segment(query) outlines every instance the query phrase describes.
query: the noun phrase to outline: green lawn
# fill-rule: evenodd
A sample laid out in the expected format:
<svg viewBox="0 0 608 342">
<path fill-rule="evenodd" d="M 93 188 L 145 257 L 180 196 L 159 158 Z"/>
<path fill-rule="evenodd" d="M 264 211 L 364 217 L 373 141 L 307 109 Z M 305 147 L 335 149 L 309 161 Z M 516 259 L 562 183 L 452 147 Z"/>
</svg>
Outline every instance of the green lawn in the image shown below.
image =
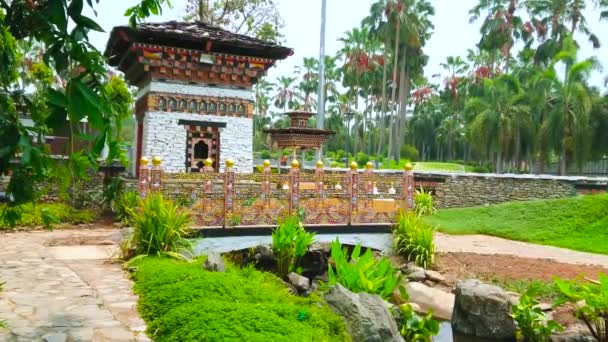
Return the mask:
<svg viewBox="0 0 608 342">
<path fill-rule="evenodd" d="M 432 171 L 455 172 L 465 172 L 465 168 L 463 165 L 454 163 L 432 162 L 417 162 L 414 166 L 414 171 Z"/>
<path fill-rule="evenodd" d="M 279 279 L 272 274 L 258 271 L 252 268 L 240 269 L 228 263 L 228 271 L 224 273 L 204 271 L 201 266 L 201 261 L 190 263 L 164 258 L 149 257 L 136 262 L 137 270 L 134 276 L 136 293 L 140 296 L 138 308 L 147 324 L 148 334 L 155 341 L 349 341 L 342 319 L 331 312 L 318 296 L 314 294 L 307 298 L 291 295 Z"/>
<path fill-rule="evenodd" d="M 425 218 L 425 222 L 438 227 L 439 231 L 451 234 L 486 234 L 510 239 L 568 248 L 576 250 L 604 254 L 608 254 L 608 195 L 596 195 L 594 196 L 580 196 L 566 199 L 513 202 L 491 206 L 440 210 L 437 214 Z"/>
</svg>

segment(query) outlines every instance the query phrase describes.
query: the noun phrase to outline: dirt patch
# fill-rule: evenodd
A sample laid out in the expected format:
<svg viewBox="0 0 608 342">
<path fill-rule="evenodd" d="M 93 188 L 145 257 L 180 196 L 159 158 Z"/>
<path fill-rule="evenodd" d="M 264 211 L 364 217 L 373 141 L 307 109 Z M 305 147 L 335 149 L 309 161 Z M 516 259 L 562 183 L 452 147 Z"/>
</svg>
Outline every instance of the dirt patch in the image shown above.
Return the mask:
<svg viewBox="0 0 608 342">
<path fill-rule="evenodd" d="M 509 255 L 486 255 L 470 253 L 442 253 L 437 255 L 437 266 L 440 272 L 445 276 L 449 283 L 453 283 L 457 280 L 475 277 L 518 280 L 531 279 L 543 280 L 549 282 L 553 280 L 553 276 L 557 276 L 561 278 L 571 279 L 581 274 L 585 274 L 588 278 L 597 279 L 598 272 L 603 272 L 608 274 L 608 269 L 597 266 L 568 264 L 546 259 L 538 259 L 518 257 Z"/>
<path fill-rule="evenodd" d="M 50 239 L 46 244 L 48 246 L 81 246 L 85 245 L 100 246 L 119 245 L 119 240 L 116 240 L 116 237 L 112 235 L 99 235 L 95 236 L 77 235 L 70 236 Z"/>
</svg>

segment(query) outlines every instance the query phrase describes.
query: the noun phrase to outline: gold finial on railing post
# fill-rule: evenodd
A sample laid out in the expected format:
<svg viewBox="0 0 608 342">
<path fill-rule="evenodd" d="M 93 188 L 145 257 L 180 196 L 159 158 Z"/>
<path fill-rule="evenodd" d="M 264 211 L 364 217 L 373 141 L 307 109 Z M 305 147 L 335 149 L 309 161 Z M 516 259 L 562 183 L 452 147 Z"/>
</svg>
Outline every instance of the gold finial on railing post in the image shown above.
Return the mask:
<svg viewBox="0 0 608 342">
<path fill-rule="evenodd" d="M 349 193 L 350 197 L 349 206 L 349 224 L 353 223 L 358 212 L 358 199 L 359 195 L 358 184 L 358 165 L 354 160 L 350 165 L 350 171 L 348 172 L 349 182 Z"/>
<path fill-rule="evenodd" d="M 230 221 L 231 223 L 234 208 L 235 194 L 235 186 L 234 165 L 234 161 L 231 159 L 227 159 L 225 163 L 226 168 L 224 174 L 224 228 L 228 227 Z"/>
<path fill-rule="evenodd" d="M 213 165 L 213 161 L 211 158 L 207 158 L 204 162 L 203 173 L 207 174 L 211 174 L 214 170 Z M 207 177 L 205 182 L 204 185 L 203 191 L 208 194 L 213 192 L 213 183 L 211 177 Z"/>
<path fill-rule="evenodd" d="M 364 174 L 365 178 L 365 186 L 366 186 L 365 190 L 367 194 L 372 194 L 373 192 L 373 183 L 374 185 L 373 178 L 373 165 L 371 161 L 368 161 L 365 166 L 365 170 Z"/>
<path fill-rule="evenodd" d="M 152 168 L 150 172 L 151 186 L 151 191 L 156 192 L 161 190 L 162 180 L 162 175 L 163 171 L 161 166 L 162 160 L 159 156 L 154 156 L 152 160 Z"/>
<path fill-rule="evenodd" d="M 293 215 L 298 213 L 299 205 L 300 166 L 298 159 L 293 159 L 291 163 L 290 176 L 289 174 L 290 186 L 289 184 L 290 191 L 289 214 Z"/>
<path fill-rule="evenodd" d="M 144 200 L 146 198 L 149 190 L 149 176 L 148 159 L 146 156 L 142 156 L 140 160 L 138 188 L 140 197 Z"/>
<path fill-rule="evenodd" d="M 406 210 L 407 209 L 409 210 L 414 209 L 414 180 L 413 165 L 409 162 L 404 165 L 404 174 L 403 191 Z"/>
</svg>

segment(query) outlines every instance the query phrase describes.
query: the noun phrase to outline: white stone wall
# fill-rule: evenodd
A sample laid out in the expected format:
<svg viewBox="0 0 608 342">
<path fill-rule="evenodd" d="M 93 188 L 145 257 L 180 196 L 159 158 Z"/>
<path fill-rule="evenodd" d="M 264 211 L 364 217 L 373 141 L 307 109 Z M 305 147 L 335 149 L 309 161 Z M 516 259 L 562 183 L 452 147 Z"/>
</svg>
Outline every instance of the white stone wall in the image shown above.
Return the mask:
<svg viewBox="0 0 608 342">
<path fill-rule="evenodd" d="M 199 121 L 222 122 L 226 123 L 226 128 L 220 128 L 220 170 L 224 169 L 226 159 L 231 158 L 235 161 L 235 171 L 240 172 L 252 172 L 253 164 L 253 120 L 249 118 L 242 118 L 211 115 L 202 115 L 193 113 L 155 112 L 146 112 L 144 116 L 143 138 L 142 143 L 143 155 L 150 157 L 157 155 L 163 159 L 164 169 L 168 172 L 185 172 L 186 148 L 187 131 L 185 126 L 178 124 L 179 120 L 194 120 Z"/>
</svg>

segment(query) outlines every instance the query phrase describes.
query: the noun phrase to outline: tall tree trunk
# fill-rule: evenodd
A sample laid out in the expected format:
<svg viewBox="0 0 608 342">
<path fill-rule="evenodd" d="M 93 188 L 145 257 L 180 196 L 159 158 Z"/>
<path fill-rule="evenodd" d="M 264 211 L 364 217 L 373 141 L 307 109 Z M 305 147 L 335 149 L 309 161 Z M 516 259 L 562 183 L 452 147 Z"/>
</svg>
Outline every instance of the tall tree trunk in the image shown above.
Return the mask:
<svg viewBox="0 0 608 342">
<path fill-rule="evenodd" d="M 567 172 L 567 152 L 565 147 L 564 145 L 566 144 L 563 144 L 562 149 L 560 156 L 560 175 L 565 176 Z"/>
<path fill-rule="evenodd" d="M 409 89 L 409 80 L 407 72 L 406 63 L 406 49 L 401 57 L 400 73 L 399 84 L 399 115 L 397 129 L 395 157 L 398 161 L 400 157 L 400 152 L 404 141 L 405 125 L 405 118 L 407 110 L 407 97 Z"/>
<path fill-rule="evenodd" d="M 379 161 L 381 152 L 384 145 L 385 125 L 386 116 L 387 108 L 386 89 L 386 85 L 388 70 L 388 64 L 385 59 L 383 65 L 382 90 L 382 116 L 380 121 L 379 130 L 379 134 L 380 134 L 378 143 L 376 156 L 376 160 Z M 386 35 L 384 49 L 384 57 L 388 56 L 389 35 Z"/>
<path fill-rule="evenodd" d="M 396 30 L 396 34 L 394 46 L 394 53 L 393 72 L 392 79 L 391 100 L 392 112 L 396 114 L 396 108 L 395 103 L 397 86 L 397 82 L 399 55 L 400 29 L 401 20 L 398 12 L 397 17 Z M 391 128 L 389 140 L 389 147 L 387 155 L 390 157 L 394 152 L 394 147 L 395 149 L 393 138 L 394 140 L 395 126 L 396 122 L 391 123 Z M 396 120 L 397 115 L 394 115 L 392 120 Z"/>
<path fill-rule="evenodd" d="M 503 152 L 501 148 L 499 148 L 496 155 L 496 173 L 500 173 L 499 174 L 503 172 Z"/>
</svg>

